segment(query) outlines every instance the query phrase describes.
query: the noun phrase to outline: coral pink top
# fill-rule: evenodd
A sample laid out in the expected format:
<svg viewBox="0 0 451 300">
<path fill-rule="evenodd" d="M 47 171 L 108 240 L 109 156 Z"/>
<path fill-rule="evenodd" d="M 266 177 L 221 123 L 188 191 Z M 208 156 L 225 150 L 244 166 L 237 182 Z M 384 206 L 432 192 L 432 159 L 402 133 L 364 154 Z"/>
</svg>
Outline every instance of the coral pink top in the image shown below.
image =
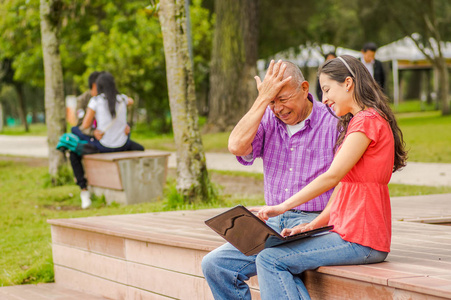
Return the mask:
<svg viewBox="0 0 451 300">
<path fill-rule="evenodd" d="M 334 225 L 334 229 L 344 240 L 373 248 L 379 251 L 389 252 L 391 240 L 391 210 L 388 186 L 391 177 L 394 164 L 394 138 L 390 127 L 387 121 L 377 113 L 374 109 L 370 108 L 355 115 L 350 121 L 345 138 L 353 132 L 363 132 L 371 141 L 363 156 L 341 181 L 342 185 L 331 208 L 329 225 Z"/>
</svg>

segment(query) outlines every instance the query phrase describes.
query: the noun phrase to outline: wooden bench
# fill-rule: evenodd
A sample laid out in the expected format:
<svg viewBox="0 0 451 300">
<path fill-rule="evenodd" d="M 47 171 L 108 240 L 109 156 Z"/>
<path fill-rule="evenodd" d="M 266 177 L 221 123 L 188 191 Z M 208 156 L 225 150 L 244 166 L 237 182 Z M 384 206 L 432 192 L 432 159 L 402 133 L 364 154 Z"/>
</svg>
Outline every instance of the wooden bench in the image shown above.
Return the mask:
<svg viewBox="0 0 451 300">
<path fill-rule="evenodd" d="M 88 183 L 88 189 L 93 193 L 97 195 L 105 195 L 106 203 L 117 202 L 123 204 L 130 204 L 153 201 L 162 196 L 167 174 L 169 152 L 150 150 L 144 151 L 133 151 L 93 154 L 83 156 L 83 162 Z"/>
<path fill-rule="evenodd" d="M 53 257 L 56 283 L 70 289 L 74 289 L 87 293 L 113 299 L 213 299 L 210 291 L 201 271 L 201 259 L 210 251 L 224 243 L 224 240 L 205 225 L 204 220 L 226 209 L 210 209 L 208 210 L 167 212 L 54 220 L 48 220 L 52 228 Z M 371 265 L 321 267 L 316 270 L 305 272 L 304 281 L 313 299 L 451 299 L 451 227 L 393 220 L 393 232 L 392 251 L 385 262 Z M 249 282 L 253 299 L 260 299 L 257 277 L 253 277 Z M 414 209 L 415 199 L 406 199 L 405 204 Z M 422 204 L 434 206 L 434 202 L 430 198 L 428 203 Z M 442 214 L 451 209 L 442 209 Z"/>
</svg>

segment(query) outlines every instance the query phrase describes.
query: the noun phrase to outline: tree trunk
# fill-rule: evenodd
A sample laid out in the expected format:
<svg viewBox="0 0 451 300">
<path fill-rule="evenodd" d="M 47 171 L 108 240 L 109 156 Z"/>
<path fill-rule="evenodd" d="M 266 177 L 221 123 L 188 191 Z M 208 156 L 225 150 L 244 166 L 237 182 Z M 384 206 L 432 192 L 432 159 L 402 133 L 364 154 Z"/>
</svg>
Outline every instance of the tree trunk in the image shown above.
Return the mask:
<svg viewBox="0 0 451 300">
<path fill-rule="evenodd" d="M 421 89 L 422 85 L 421 84 L 423 80 L 423 75 L 422 77 L 423 71 L 421 70 L 411 70 L 410 72 L 410 76 L 409 81 L 407 85 L 407 89 L 405 97 L 407 99 L 419 99 L 421 96 Z"/>
<path fill-rule="evenodd" d="M 1 101 L 0 102 L 0 132 L 3 132 L 4 121 L 3 114 L 3 105 Z"/>
<path fill-rule="evenodd" d="M 177 150 L 177 190 L 179 194 L 183 195 L 185 202 L 208 201 L 210 197 L 210 185 L 206 165 L 206 160 L 198 127 L 198 115 L 196 107 L 196 103 L 193 72 L 188 49 L 186 15 L 184 0 L 161 0 L 159 16 L 163 37 L 169 98 L 175 142 Z"/>
<path fill-rule="evenodd" d="M 19 116 L 24 126 L 25 132 L 29 132 L 29 127 L 27 121 L 27 116 L 25 100 L 22 84 L 15 82 L 14 85 L 18 98 L 19 103 L 19 107 L 18 112 L 19 110 Z"/>
<path fill-rule="evenodd" d="M 446 62 L 444 58 L 436 58 L 436 65 L 438 76 L 439 89 L 438 90 L 438 97 L 439 101 L 441 104 L 442 115 L 448 115 L 451 113 L 450 111 L 449 88 L 449 75 L 447 66 Z"/>
<path fill-rule="evenodd" d="M 64 158 L 63 153 L 55 149 L 59 138 L 66 130 L 66 124 L 65 107 L 63 83 L 63 75 L 59 47 L 59 22 L 62 4 L 60 0 L 40 0 L 41 36 L 42 43 L 45 78 L 45 107 L 49 152 L 49 173 L 55 185 L 61 169 L 64 163 Z"/>
<path fill-rule="evenodd" d="M 209 111 L 208 122 L 206 130 L 210 132 L 227 130 L 233 128 L 240 119 L 248 110 L 257 96 L 257 91 L 254 77 L 257 73 L 256 64 L 258 53 L 257 49 L 258 29 L 257 22 L 258 15 L 257 11 L 258 7 L 257 1 L 251 0 L 215 0 L 216 22 L 213 43 L 210 77 Z"/>
</svg>

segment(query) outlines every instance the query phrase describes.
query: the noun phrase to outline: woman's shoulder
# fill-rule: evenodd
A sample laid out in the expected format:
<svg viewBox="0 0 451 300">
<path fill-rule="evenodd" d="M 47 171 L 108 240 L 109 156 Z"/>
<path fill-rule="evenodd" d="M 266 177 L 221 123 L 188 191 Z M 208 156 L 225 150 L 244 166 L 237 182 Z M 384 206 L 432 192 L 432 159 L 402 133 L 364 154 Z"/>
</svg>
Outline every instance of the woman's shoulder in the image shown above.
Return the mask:
<svg viewBox="0 0 451 300">
<path fill-rule="evenodd" d="M 127 103 L 128 99 L 128 96 L 124 94 L 117 94 L 116 97 L 117 100 L 121 102 L 124 101 Z"/>
<path fill-rule="evenodd" d="M 97 95 L 93 97 L 92 97 L 90 101 L 98 102 L 102 101 L 106 101 L 106 98 L 104 94 L 103 93 L 98 95 Z"/>
</svg>

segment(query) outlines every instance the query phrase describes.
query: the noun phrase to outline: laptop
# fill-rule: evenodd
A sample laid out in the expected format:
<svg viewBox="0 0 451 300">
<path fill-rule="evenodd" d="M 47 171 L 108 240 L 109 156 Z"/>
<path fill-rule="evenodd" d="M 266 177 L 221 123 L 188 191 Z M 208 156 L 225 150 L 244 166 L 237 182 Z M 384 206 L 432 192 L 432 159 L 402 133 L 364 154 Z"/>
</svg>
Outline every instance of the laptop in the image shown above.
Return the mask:
<svg viewBox="0 0 451 300">
<path fill-rule="evenodd" d="M 272 247 L 285 243 L 316 235 L 327 233 L 329 230 L 333 229 L 333 225 L 327 226 L 304 232 L 291 236 L 284 237 L 261 220 L 257 216 L 242 205 L 239 205 L 205 221 L 205 224 L 247 256 L 254 255 L 258 253 L 265 248 Z"/>
</svg>

